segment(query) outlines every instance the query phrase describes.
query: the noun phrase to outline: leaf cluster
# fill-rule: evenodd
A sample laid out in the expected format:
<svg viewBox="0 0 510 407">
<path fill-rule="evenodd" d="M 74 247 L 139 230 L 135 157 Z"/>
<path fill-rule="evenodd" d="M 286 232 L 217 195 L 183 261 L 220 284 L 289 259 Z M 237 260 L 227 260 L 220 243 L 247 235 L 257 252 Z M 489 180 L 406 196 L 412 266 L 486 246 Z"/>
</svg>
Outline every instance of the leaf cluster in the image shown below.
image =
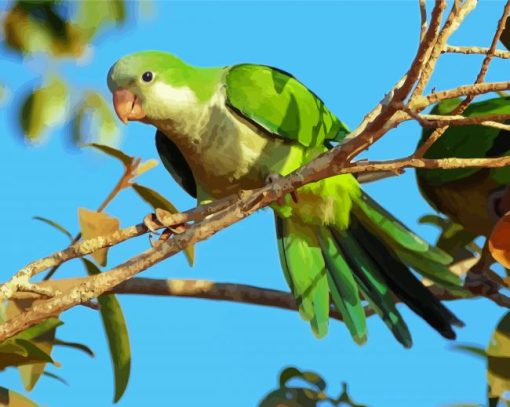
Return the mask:
<svg viewBox="0 0 510 407">
<path fill-rule="evenodd" d="M 78 219 L 80 227 L 80 233 L 74 237 L 68 229 L 55 221 L 41 216 L 35 216 L 34 219 L 45 223 L 66 236 L 71 244 L 82 238 L 87 239 L 115 232 L 121 227 L 119 219 L 105 212 L 105 208 L 123 189 L 131 189 L 145 202 L 155 210 L 160 208 L 172 213 L 178 212 L 177 208 L 161 194 L 149 187 L 134 182 L 135 178 L 154 168 L 159 162 L 153 159 L 142 162 L 141 159 L 130 156 L 119 150 L 109 146 L 94 143 L 87 146 L 97 150 L 113 158 L 122 164 L 124 170 L 121 178 L 115 188 L 97 210 L 82 208 L 78 209 Z M 8 366 L 16 366 L 20 371 L 26 391 L 31 391 L 42 374 L 66 382 L 51 372 L 46 371 L 47 363 L 56 365 L 50 354 L 54 345 L 75 347 L 93 356 L 92 351 L 85 345 L 55 339 L 56 330 L 62 323 L 58 318 L 47 320 L 40 324 L 26 330 L 12 338 L 0 343 L 0 370 Z M 119 301 L 114 294 L 99 296 L 97 304 L 90 304 L 98 307 L 111 356 L 115 381 L 114 402 L 119 401 L 126 389 L 129 379 L 131 364 L 131 353 L 127 323 Z M 101 273 L 103 267 L 107 266 L 108 249 L 104 248 L 91 254 L 91 258 L 82 258 L 81 261 L 87 274 L 94 275 Z M 19 312 L 30 307 L 33 301 L 10 300 L 1 322 L 15 317 Z M 194 261 L 194 247 L 189 245 L 184 252 L 191 266 Z M 18 400 L 20 396 L 7 389 L 0 389 L 0 398 L 4 394 L 14 400 Z M 50 279 L 59 267 L 55 267 L 44 279 Z"/>
</svg>

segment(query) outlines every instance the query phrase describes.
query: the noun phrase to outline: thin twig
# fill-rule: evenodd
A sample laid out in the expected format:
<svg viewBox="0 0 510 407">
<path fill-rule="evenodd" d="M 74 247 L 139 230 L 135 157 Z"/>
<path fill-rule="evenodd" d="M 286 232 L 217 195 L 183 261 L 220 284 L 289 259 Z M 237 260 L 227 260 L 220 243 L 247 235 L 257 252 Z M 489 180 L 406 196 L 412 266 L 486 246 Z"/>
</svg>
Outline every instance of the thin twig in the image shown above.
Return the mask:
<svg viewBox="0 0 510 407">
<path fill-rule="evenodd" d="M 496 51 L 497 44 L 505 28 L 507 18 L 510 12 L 510 1 L 507 1 L 503 10 L 502 16 L 498 22 L 497 28 L 492 40 L 489 50 L 484 59 L 478 74 L 474 82 L 474 85 L 482 84 L 484 80 L 491 62 Z M 449 126 L 444 126 L 436 129 L 422 144 L 416 151 L 414 155 L 416 157 L 422 157 L 431 146 L 445 133 Z M 470 94 L 453 110 L 452 115 L 461 115 L 473 100 L 476 95 L 474 94 Z"/>
<path fill-rule="evenodd" d="M 435 92 L 425 96 L 417 97 L 410 103 L 409 108 L 415 111 L 420 111 L 431 105 L 447 99 L 451 99 L 463 96 L 476 96 L 492 92 L 510 90 L 510 81 L 505 81 L 501 82 L 490 82 L 473 85 L 464 85 L 451 89 Z"/>
<path fill-rule="evenodd" d="M 473 10 L 477 2 L 476 0 L 467 0 L 462 4 L 456 2 L 452 8 L 443 27 L 436 36 L 436 40 L 427 58 L 426 63 L 421 71 L 421 75 L 411 96 L 411 99 L 422 94 L 431 77 L 441 53 L 442 50 L 446 45 L 448 39 L 457 29 L 466 16 L 468 14 Z"/>
<path fill-rule="evenodd" d="M 132 162 L 125 166 L 124 171 L 122 175 L 116 184 L 98 208 L 96 212 L 102 212 L 113 200 L 122 190 L 127 188 L 131 186 L 130 181 L 136 176 L 135 172 L 141 160 L 139 158 L 132 160 Z M 44 276 L 43 280 L 48 280 L 54 275 L 58 268 L 58 265 L 51 267 L 48 273 Z M 80 231 L 73 239 L 70 245 L 71 246 L 75 244 L 80 240 L 81 236 L 82 236 Z"/>
<path fill-rule="evenodd" d="M 420 14 L 421 23 L 420 26 L 420 42 L 422 42 L 423 41 L 426 34 L 427 28 L 427 20 L 426 1 L 424 0 L 419 0 Z"/>
<path fill-rule="evenodd" d="M 443 53 L 452 53 L 469 54 L 488 55 L 490 52 L 490 48 L 479 47 L 471 46 L 455 46 L 447 45 L 443 51 Z M 506 51 L 497 49 L 494 52 L 493 56 L 498 58 L 505 59 L 510 59 L 510 51 Z"/>
<path fill-rule="evenodd" d="M 510 120 L 510 114 L 499 114 L 471 117 L 466 117 L 459 115 L 420 115 L 408 109 L 405 112 L 415 119 L 424 127 L 436 128 L 444 126 L 456 126 L 479 125 L 490 127 L 502 130 L 510 131 L 510 125 L 508 124 L 500 123 L 503 121 Z"/>
</svg>

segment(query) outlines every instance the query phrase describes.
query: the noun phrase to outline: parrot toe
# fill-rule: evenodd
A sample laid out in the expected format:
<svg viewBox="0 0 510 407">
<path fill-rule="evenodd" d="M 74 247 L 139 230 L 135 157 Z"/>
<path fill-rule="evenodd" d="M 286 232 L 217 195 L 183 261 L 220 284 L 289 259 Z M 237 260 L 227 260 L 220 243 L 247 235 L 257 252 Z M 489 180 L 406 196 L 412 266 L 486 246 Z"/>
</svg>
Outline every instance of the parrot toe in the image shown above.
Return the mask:
<svg viewBox="0 0 510 407">
<path fill-rule="evenodd" d="M 266 177 L 265 182 L 265 184 L 268 185 L 272 184 L 278 181 L 283 178 L 283 176 L 277 173 L 271 173 Z M 297 204 L 299 201 L 297 191 L 293 191 L 288 194 L 291 196 L 293 202 Z M 283 196 L 276 201 L 279 205 L 283 206 L 285 204 L 285 200 Z"/>
<path fill-rule="evenodd" d="M 151 233 L 157 233 L 158 229 L 162 226 L 154 213 L 149 213 L 151 214 L 146 215 L 144 219 L 143 218 L 143 223 Z"/>
<path fill-rule="evenodd" d="M 501 287 L 499 283 L 493 280 L 489 277 L 485 275 L 470 271 L 467 274 L 464 283 L 464 288 L 465 288 L 474 294 L 477 295 L 489 296 L 498 293 Z"/>
</svg>

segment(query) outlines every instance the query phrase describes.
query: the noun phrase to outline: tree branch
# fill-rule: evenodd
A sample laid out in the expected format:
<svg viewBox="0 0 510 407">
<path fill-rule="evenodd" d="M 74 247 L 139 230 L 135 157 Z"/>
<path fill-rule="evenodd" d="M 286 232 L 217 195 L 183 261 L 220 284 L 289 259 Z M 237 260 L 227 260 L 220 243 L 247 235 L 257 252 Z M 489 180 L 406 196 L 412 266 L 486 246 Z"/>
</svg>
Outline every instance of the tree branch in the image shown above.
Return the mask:
<svg viewBox="0 0 510 407">
<path fill-rule="evenodd" d="M 486 55 L 490 53 L 490 48 L 477 47 L 473 46 L 470 47 L 466 46 L 455 46 L 447 45 L 443 51 L 443 53 L 452 53 L 469 54 L 473 54 Z M 510 59 L 510 52 L 508 51 L 501 50 L 495 49 L 493 55 L 498 58 L 505 59 Z"/>
<path fill-rule="evenodd" d="M 483 61 L 478 74 L 474 82 L 474 86 L 481 84 L 484 80 L 490 64 L 496 51 L 497 44 L 502 34 L 506 24 L 506 21 L 510 12 L 510 1 L 507 1 L 503 9 L 503 13 L 497 25 L 496 31 L 493 37 L 490 48 Z M 422 157 L 426 152 L 446 131 L 449 125 L 445 125 L 436 129 L 432 133 L 415 152 L 414 157 Z M 470 94 L 453 110 L 452 115 L 461 115 L 473 100 L 476 95 L 474 94 Z M 436 49 L 440 52 L 446 47 L 446 39 L 439 49 Z"/>
<path fill-rule="evenodd" d="M 416 97 L 409 105 L 410 108 L 415 111 L 420 111 L 431 105 L 447 99 L 451 99 L 463 96 L 476 96 L 492 92 L 504 91 L 510 89 L 510 81 L 504 81 L 502 82 L 491 82 L 473 85 L 464 85 L 451 89 L 432 93 L 426 96 Z"/>
<path fill-rule="evenodd" d="M 420 26 L 420 44 L 424 40 L 427 30 L 427 18 L 426 1 L 424 0 L 419 0 L 420 14 L 421 23 Z"/>
</svg>

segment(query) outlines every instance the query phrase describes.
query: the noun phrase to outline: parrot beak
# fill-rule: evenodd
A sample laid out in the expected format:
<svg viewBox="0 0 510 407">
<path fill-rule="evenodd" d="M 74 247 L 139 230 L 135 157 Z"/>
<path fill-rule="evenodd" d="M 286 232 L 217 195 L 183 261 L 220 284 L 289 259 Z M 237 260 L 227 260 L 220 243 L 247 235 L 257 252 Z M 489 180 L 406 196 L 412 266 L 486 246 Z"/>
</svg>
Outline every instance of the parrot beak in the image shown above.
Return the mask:
<svg viewBox="0 0 510 407">
<path fill-rule="evenodd" d="M 126 124 L 130 121 L 143 119 L 146 115 L 142 108 L 139 100 L 137 96 L 132 92 L 126 89 L 120 88 L 113 91 L 113 103 L 115 111 L 117 115 L 122 122 Z"/>
</svg>

